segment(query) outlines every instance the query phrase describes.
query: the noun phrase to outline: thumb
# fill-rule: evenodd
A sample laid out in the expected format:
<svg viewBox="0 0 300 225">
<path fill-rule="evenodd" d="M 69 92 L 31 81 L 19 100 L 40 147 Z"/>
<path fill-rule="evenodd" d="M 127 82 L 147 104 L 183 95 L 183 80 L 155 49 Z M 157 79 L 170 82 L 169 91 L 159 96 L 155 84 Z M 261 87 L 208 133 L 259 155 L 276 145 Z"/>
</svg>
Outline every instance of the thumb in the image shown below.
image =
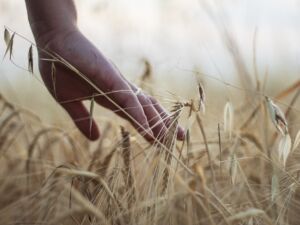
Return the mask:
<svg viewBox="0 0 300 225">
<path fill-rule="evenodd" d="M 98 139 L 100 135 L 100 133 L 96 123 L 94 119 L 90 118 L 90 114 L 85 107 L 82 102 L 70 102 L 72 103 L 61 104 L 62 106 L 68 113 L 80 131 L 89 139 L 93 141 Z"/>
</svg>

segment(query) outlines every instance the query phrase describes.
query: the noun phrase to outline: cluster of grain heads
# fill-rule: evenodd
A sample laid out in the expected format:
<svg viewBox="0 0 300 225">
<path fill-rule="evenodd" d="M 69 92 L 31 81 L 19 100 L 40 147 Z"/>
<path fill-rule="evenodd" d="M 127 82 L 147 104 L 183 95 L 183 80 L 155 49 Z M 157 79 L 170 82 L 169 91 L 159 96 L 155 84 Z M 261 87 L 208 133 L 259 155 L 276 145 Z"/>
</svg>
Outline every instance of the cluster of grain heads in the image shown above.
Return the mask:
<svg viewBox="0 0 300 225">
<path fill-rule="evenodd" d="M 167 134 L 164 137 L 161 148 L 164 152 L 165 150 L 165 160 L 166 166 L 163 172 L 163 176 L 162 181 L 163 179 L 161 192 L 163 196 L 167 191 L 169 183 L 170 169 L 172 161 L 172 156 L 175 146 L 177 134 L 178 125 L 178 121 L 181 113 L 184 106 L 182 103 L 176 103 L 173 107 L 172 111 L 171 112 L 172 114 L 170 120 L 170 125 L 169 125 Z"/>
<path fill-rule="evenodd" d="M 204 88 L 201 82 L 199 80 L 198 82 L 198 89 L 199 99 L 197 100 L 198 104 L 198 105 L 193 102 L 195 101 L 192 100 L 183 104 L 185 107 L 189 108 L 189 117 L 191 117 L 194 112 L 196 119 L 196 121 L 201 133 L 205 147 L 206 153 L 208 158 L 211 175 L 212 177 L 214 190 L 216 190 L 216 183 L 215 174 L 213 166 L 213 161 L 209 147 L 207 137 L 203 123 L 199 112 L 205 113 L 206 96 Z M 188 131 L 187 136 L 188 143 L 190 143 L 190 135 Z M 189 148 L 186 149 L 189 150 Z"/>
<path fill-rule="evenodd" d="M 132 151 L 130 139 L 130 133 L 127 131 L 126 131 L 124 127 L 121 127 L 122 143 L 122 155 L 124 166 L 124 172 L 123 174 L 125 182 L 125 185 L 127 189 L 128 195 L 128 207 L 131 208 L 133 204 L 136 200 L 136 196 L 134 176 L 132 172 L 131 163 L 131 151 Z"/>
</svg>

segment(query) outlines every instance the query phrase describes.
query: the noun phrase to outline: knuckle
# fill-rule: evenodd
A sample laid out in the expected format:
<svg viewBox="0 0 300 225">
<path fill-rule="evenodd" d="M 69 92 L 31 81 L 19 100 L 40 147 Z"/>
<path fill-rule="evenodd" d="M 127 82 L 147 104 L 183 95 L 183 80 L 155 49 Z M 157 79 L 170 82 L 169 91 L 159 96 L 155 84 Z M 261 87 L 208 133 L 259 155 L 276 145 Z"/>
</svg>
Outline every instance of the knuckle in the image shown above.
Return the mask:
<svg viewBox="0 0 300 225">
<path fill-rule="evenodd" d="M 143 94 L 139 95 L 138 97 L 140 101 L 143 106 L 151 106 L 152 104 L 151 100 L 148 98 L 149 97 Z"/>
<path fill-rule="evenodd" d="M 148 96 L 149 100 L 154 104 L 158 104 L 157 100 L 152 96 Z"/>
<path fill-rule="evenodd" d="M 121 105 L 126 106 L 133 106 L 137 105 L 138 102 L 135 96 L 129 93 L 123 93 L 122 95 L 121 93 L 122 99 L 120 100 L 124 103 Z"/>
</svg>

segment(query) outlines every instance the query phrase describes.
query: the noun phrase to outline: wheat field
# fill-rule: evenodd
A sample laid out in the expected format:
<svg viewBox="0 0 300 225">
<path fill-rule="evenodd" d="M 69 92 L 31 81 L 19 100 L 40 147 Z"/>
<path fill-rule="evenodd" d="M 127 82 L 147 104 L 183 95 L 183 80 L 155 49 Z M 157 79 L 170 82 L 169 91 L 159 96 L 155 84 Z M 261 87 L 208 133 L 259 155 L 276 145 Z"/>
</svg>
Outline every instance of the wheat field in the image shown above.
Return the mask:
<svg viewBox="0 0 300 225">
<path fill-rule="evenodd" d="M 149 145 L 130 125 L 123 121 L 121 125 L 109 117 L 96 119 L 102 124 L 102 137 L 96 142 L 89 142 L 78 131 L 72 132 L 62 127 L 46 125 L 36 114 L 7 100 L 3 92 L 0 98 L 0 224 L 76 224 L 80 225 L 113 224 L 133 224 L 146 225 L 155 224 L 202 225 L 241 224 L 249 225 L 262 224 L 297 225 L 300 221 L 300 156 L 299 109 L 300 79 L 273 91 L 271 96 L 267 96 L 265 90 L 265 81 L 261 81 L 256 74 L 249 73 L 231 37 L 224 33 L 225 42 L 231 50 L 233 60 L 240 76 L 240 87 L 225 82 L 221 84 L 230 91 L 237 90 L 241 91 L 231 99 L 218 98 L 221 90 L 213 89 L 208 92 L 206 86 L 201 83 L 208 77 L 197 71 L 194 76 L 199 78 L 195 89 L 196 95 L 192 100 L 177 96 L 161 96 L 161 100 L 169 103 L 171 123 L 164 139 Z M 5 38 L 7 46 L 6 57 L 11 58 L 14 38 L 22 38 L 20 35 L 5 29 Z M 146 60 L 144 73 L 141 77 L 141 86 L 151 83 L 152 73 L 150 63 Z M 50 54 L 53 58 L 75 72 L 84 79 L 84 74 L 55 54 Z M 178 124 L 182 124 L 186 129 L 185 141 L 180 142 L 175 139 Z M 28 72 L 33 72 L 32 44 L 28 51 Z M 149 86 L 144 86 L 145 90 L 155 95 L 156 89 Z M 255 83 L 252 88 L 249 83 Z"/>
</svg>

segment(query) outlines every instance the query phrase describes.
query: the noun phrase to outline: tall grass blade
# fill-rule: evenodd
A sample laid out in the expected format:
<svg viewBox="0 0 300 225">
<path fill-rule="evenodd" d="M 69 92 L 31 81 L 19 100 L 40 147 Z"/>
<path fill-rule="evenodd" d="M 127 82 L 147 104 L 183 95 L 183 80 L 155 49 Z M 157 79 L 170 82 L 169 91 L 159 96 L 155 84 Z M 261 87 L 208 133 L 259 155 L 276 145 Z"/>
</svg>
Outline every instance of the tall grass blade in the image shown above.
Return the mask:
<svg viewBox="0 0 300 225">
<path fill-rule="evenodd" d="M 296 135 L 293 145 L 293 147 L 292 151 L 293 151 L 299 146 L 300 142 L 300 130 L 299 130 Z"/>
<path fill-rule="evenodd" d="M 33 73 L 33 46 L 31 45 L 28 52 L 28 71 L 31 73 Z"/>
<path fill-rule="evenodd" d="M 89 114 L 90 112 L 89 124 L 89 128 L 90 138 L 92 135 L 92 131 L 93 119 L 94 105 L 95 101 L 95 97 L 93 94 L 90 105 L 90 109 Z"/>
<path fill-rule="evenodd" d="M 56 69 L 55 64 L 53 61 L 51 64 L 51 76 L 52 80 L 53 92 L 55 99 L 59 99 L 57 98 L 56 83 Z"/>
<path fill-rule="evenodd" d="M 290 135 L 289 136 L 288 134 L 284 136 L 280 139 L 278 148 L 279 158 L 282 162 L 285 167 L 286 163 L 286 162 L 291 150 L 291 146 L 292 146 Z"/>
</svg>

